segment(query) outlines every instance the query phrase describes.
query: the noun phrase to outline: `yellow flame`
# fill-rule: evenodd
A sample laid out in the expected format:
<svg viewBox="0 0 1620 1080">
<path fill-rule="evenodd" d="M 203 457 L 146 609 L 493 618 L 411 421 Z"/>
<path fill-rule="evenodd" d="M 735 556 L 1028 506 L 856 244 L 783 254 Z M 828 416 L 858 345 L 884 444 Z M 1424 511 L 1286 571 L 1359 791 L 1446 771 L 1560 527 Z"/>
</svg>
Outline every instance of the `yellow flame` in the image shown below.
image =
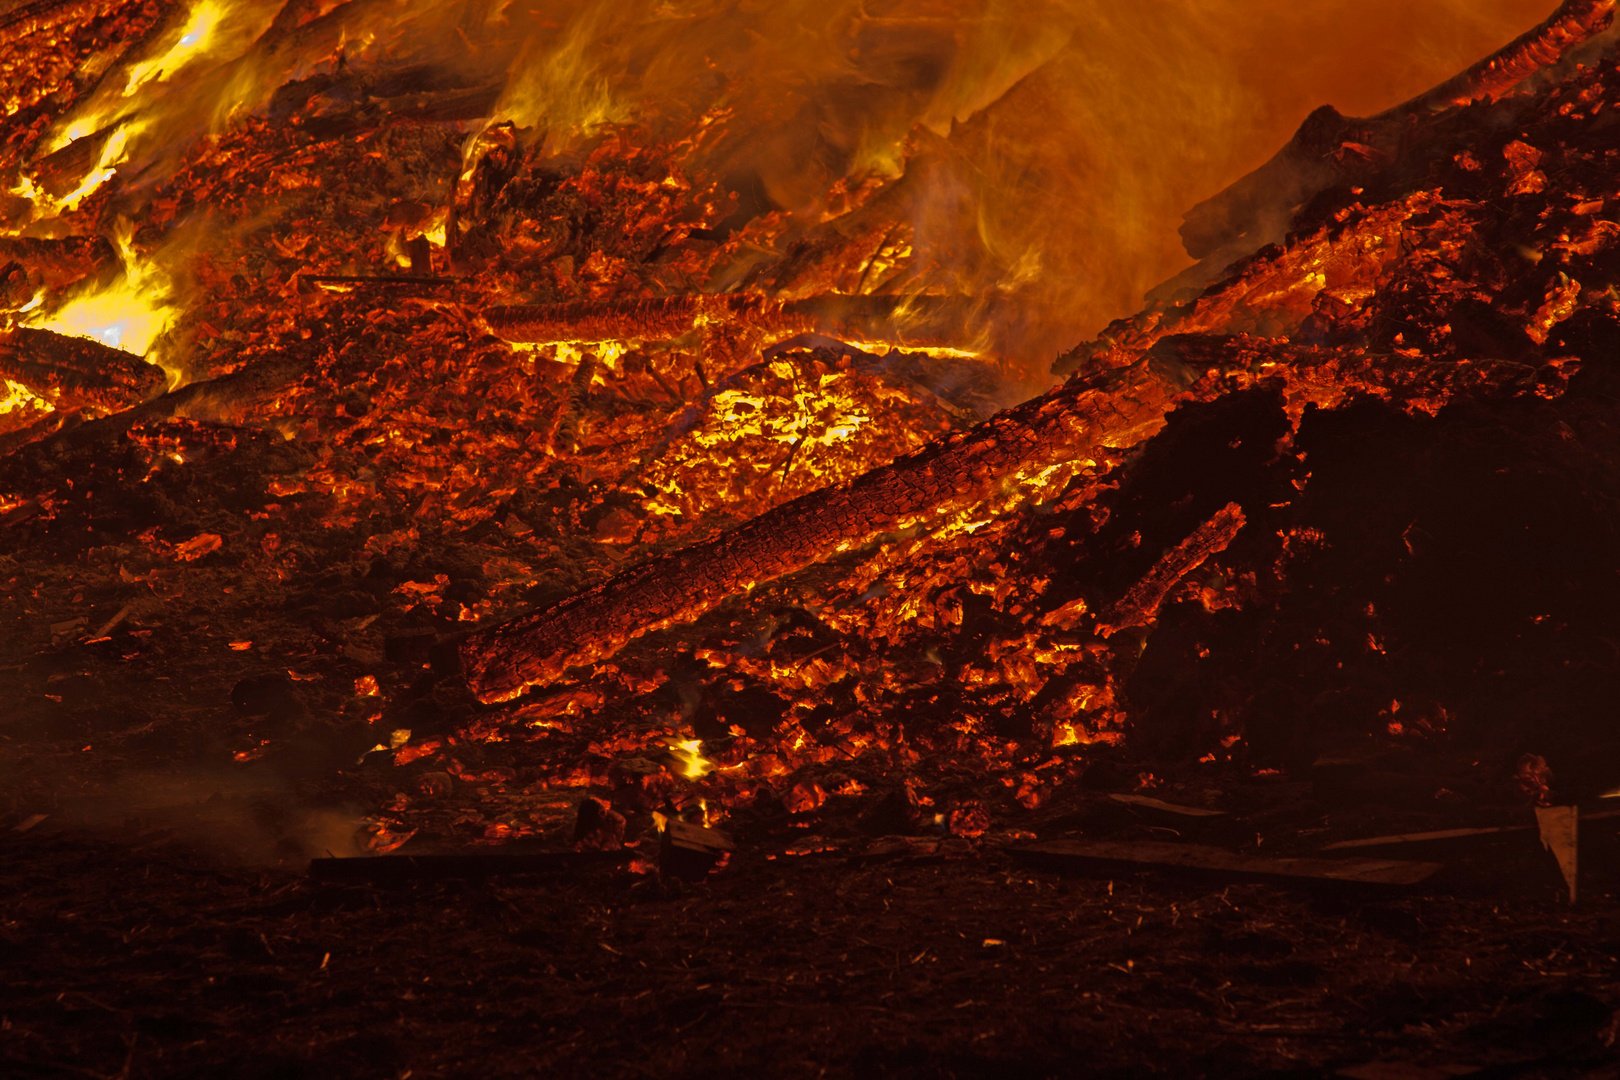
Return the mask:
<svg viewBox="0 0 1620 1080">
<path fill-rule="evenodd" d="M 261 0 L 241 0 L 229 5 L 215 0 L 200 0 L 178 26 L 168 31 L 155 56 L 130 64 L 122 79 L 113 79 L 56 125 L 43 147 L 47 155 L 112 128 L 94 164 L 66 194 L 54 195 L 30 176 L 22 176 L 11 191 L 34 205 L 33 221 L 47 220 L 75 211 L 85 199 L 96 192 L 130 159 L 136 140 L 173 144 L 193 117 L 212 119 L 228 111 L 229 101 L 221 100 L 216 92 L 206 90 L 194 97 L 197 81 L 207 82 L 207 72 L 196 76 L 197 60 L 253 41 L 273 14 Z M 229 84 L 223 97 L 230 98 L 235 84 Z"/>
<path fill-rule="evenodd" d="M 95 165 L 84 175 L 73 189 L 60 196 L 53 196 L 28 175 L 22 174 L 12 188 L 11 193 L 29 201 L 35 208 L 35 217 L 40 219 L 51 218 L 75 211 L 84 200 L 93 194 L 116 174 L 117 167 L 127 161 L 130 140 L 144 129 L 144 125 L 137 122 L 129 122 L 122 125 L 108 137 L 102 148 Z M 63 146 L 81 136 L 75 135 L 62 141 Z M 70 131 L 76 131 L 80 125 L 75 125 Z"/>
<path fill-rule="evenodd" d="M 0 380 L 0 388 L 5 391 L 0 396 L 0 416 L 25 409 L 46 412 L 52 411 L 53 407 L 49 402 L 31 392 L 26 386 L 11 380 Z"/>
<path fill-rule="evenodd" d="M 682 774 L 689 779 L 700 779 L 715 768 L 714 764 L 701 755 L 702 741 L 697 739 L 676 740 L 668 745 L 671 754 L 682 767 Z"/>
<path fill-rule="evenodd" d="M 173 284 L 167 272 L 157 262 L 141 260 L 133 249 L 131 225 L 123 220 L 113 238 L 124 268 L 122 279 L 104 289 L 76 297 L 48 316 L 31 320 L 32 325 L 66 335 L 92 338 L 108 346 L 146 357 L 152 362 L 158 362 L 152 354 L 153 344 L 171 325 L 178 312 L 172 302 Z"/>
<path fill-rule="evenodd" d="M 166 81 L 187 64 L 209 50 L 224 12 L 222 8 L 209 0 L 202 0 L 190 13 L 177 38 L 161 56 L 131 66 L 127 83 L 123 92 L 125 97 L 131 96 L 142 86 L 151 81 Z"/>
</svg>

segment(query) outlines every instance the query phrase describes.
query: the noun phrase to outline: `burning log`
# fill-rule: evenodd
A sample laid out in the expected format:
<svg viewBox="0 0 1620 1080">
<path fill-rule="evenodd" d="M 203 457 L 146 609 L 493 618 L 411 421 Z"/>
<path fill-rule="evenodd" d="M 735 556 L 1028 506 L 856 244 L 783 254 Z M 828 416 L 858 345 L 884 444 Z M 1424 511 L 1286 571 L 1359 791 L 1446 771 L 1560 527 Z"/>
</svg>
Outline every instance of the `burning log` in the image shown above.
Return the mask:
<svg viewBox="0 0 1620 1080">
<path fill-rule="evenodd" d="M 1224 550 L 1244 526 L 1246 518 L 1237 503 L 1230 503 L 1213 517 L 1160 559 L 1148 574 L 1140 581 L 1116 604 L 1099 631 L 1105 637 L 1122 629 L 1143 625 L 1153 620 L 1164 600 L 1174 586 L 1211 556 Z"/>
<path fill-rule="evenodd" d="M 1477 100 L 1498 98 L 1538 71 L 1556 63 L 1570 51 L 1608 27 L 1613 17 L 1616 0 L 1565 0 L 1551 16 L 1495 53 L 1422 95 L 1374 118 L 1383 121 L 1466 104 Z"/>
<path fill-rule="evenodd" d="M 100 344 L 89 338 L 70 337 L 40 329 L 18 328 L 0 334 L 0 378 L 18 382 L 59 409 L 68 410 L 89 407 L 116 412 L 148 399 L 164 385 L 165 377 L 162 369 L 129 353 Z"/>
<path fill-rule="evenodd" d="M 1617 0 L 1566 0 L 1547 20 L 1480 62 L 1422 95 L 1368 119 L 1347 118 L 1327 104 L 1311 113 L 1287 145 L 1266 163 L 1186 213 L 1180 232 L 1188 254 L 1199 260 L 1214 256 L 1230 243 L 1246 237 L 1256 245 L 1281 232 L 1295 208 L 1315 194 L 1337 182 L 1363 179 L 1363 174 L 1387 161 L 1409 124 L 1439 110 L 1502 96 L 1532 74 L 1552 64 L 1608 26 Z"/>
<path fill-rule="evenodd" d="M 85 279 L 108 272 L 119 263 L 113 244 L 103 236 L 54 238 L 0 237 L 0 262 L 21 271 L 29 295 L 11 295 L 12 281 L 6 280 L 6 305 L 21 307 L 30 300 L 34 289 L 59 290 Z"/>
<path fill-rule="evenodd" d="M 86 21 L 98 14 L 106 7 L 105 0 L 37 0 L 21 5 L 0 18 L 0 42 L 10 43 L 40 32 L 49 30 L 69 22 Z"/>
<path fill-rule="evenodd" d="M 810 299 L 781 301 L 748 292 L 603 302 L 581 301 L 551 305 L 507 306 L 488 309 L 483 317 L 494 332 L 509 341 L 540 344 L 612 340 L 666 341 L 697 330 L 713 335 L 784 337 L 813 333 L 915 346 L 957 346 L 970 339 L 974 304 L 961 298 L 933 296 L 910 297 L 829 295 Z"/>
<path fill-rule="evenodd" d="M 460 658 L 471 688 L 486 704 L 510 700 L 531 687 L 552 682 L 569 667 L 608 658 L 629 641 L 649 632 L 696 619 L 731 596 L 904 528 L 937 520 L 982 501 L 1001 485 L 1017 484 L 1054 465 L 1085 463 L 1137 445 L 1160 430 L 1173 404 L 1219 396 L 1264 374 L 1280 377 L 1291 399 L 1329 404 L 1366 391 L 1421 403 L 1439 401 L 1459 387 L 1515 391 L 1536 385 L 1538 370 L 1511 363 L 1416 364 L 1401 357 L 1347 360 L 1335 352 L 1229 337 L 1220 351 L 1210 338 L 1185 352 L 1213 369 L 1199 379 L 1154 357 L 1078 379 L 847 483 L 799 497 L 701 544 L 650 561 L 552 606 L 472 634 L 460 646 Z M 1220 550 L 1242 524 L 1240 513 L 1229 508 L 1192 536 L 1174 565 Z M 1157 584 L 1136 598 L 1136 618 Z"/>
<path fill-rule="evenodd" d="M 588 402 L 592 383 L 600 363 L 594 353 L 587 353 L 578 365 L 571 381 L 570 388 L 554 434 L 554 445 L 571 452 L 576 446 L 579 419 Z"/>
<path fill-rule="evenodd" d="M 53 435 L 15 453 L 9 465 L 26 469 L 117 437 L 139 425 L 179 418 L 202 420 L 237 419 L 245 409 L 272 400 L 311 369 L 306 361 L 282 359 L 259 362 L 229 375 L 189 385 L 127 409 Z"/>
<path fill-rule="evenodd" d="M 509 700 L 529 687 L 552 681 L 568 667 L 613 654 L 624 643 L 651 630 L 696 618 L 732 595 L 914 522 L 981 499 L 987 488 L 1014 473 L 1140 441 L 1160 427 L 1171 397 L 1158 380 L 1133 372 L 1113 372 L 1060 389 L 1004 413 L 969 432 L 942 441 L 849 483 L 798 498 L 710 541 L 644 564 L 545 610 L 472 635 L 462 646 L 462 659 L 474 691 L 486 702 Z"/>
</svg>

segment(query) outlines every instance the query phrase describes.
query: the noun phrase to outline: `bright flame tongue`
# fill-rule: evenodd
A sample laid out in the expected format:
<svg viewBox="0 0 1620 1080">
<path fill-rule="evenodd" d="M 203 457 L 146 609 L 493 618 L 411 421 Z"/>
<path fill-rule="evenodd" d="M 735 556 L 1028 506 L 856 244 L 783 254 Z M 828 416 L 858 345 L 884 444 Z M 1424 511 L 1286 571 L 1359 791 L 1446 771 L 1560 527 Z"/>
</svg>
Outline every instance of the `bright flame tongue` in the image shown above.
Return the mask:
<svg viewBox="0 0 1620 1080">
<path fill-rule="evenodd" d="M 142 356 L 155 363 L 155 356 L 149 355 L 156 340 L 170 326 L 178 312 L 171 302 L 173 287 L 168 274 L 157 263 L 140 261 L 133 248 L 130 229 L 126 221 L 114 237 L 124 268 L 123 278 L 107 288 L 75 298 L 48 316 L 32 321 L 32 325 L 66 335 L 92 338 L 106 345 Z"/>
<path fill-rule="evenodd" d="M 208 0 L 204 0 L 192 10 L 177 39 L 161 56 L 132 65 L 123 95 L 127 97 L 152 80 L 165 80 L 192 60 L 208 51 L 223 12 L 219 6 Z"/>
<path fill-rule="evenodd" d="M 144 356 L 172 318 L 172 309 L 154 304 L 150 293 L 139 283 L 126 279 L 106 291 L 76 299 L 63 306 L 53 317 L 38 324 L 42 328 L 68 335 L 93 338 L 106 345 Z"/>
<path fill-rule="evenodd" d="M 135 115 L 151 104 L 156 85 L 168 82 L 192 62 L 204 56 L 221 43 L 219 29 L 230 9 L 214 0 L 201 0 L 191 11 L 161 54 L 130 65 L 121 91 L 114 85 L 101 93 L 56 132 L 47 145 L 50 154 L 111 127 L 95 163 L 66 194 L 53 195 L 25 173 L 14 187 L 12 192 L 35 204 L 37 221 L 76 211 L 81 203 L 108 182 L 129 158 L 132 143 L 149 132 L 152 122 Z"/>
<path fill-rule="evenodd" d="M 14 411 L 26 409 L 40 409 L 48 411 L 50 407 L 48 403 L 21 384 L 10 380 L 0 380 L 0 418 Z"/>
</svg>

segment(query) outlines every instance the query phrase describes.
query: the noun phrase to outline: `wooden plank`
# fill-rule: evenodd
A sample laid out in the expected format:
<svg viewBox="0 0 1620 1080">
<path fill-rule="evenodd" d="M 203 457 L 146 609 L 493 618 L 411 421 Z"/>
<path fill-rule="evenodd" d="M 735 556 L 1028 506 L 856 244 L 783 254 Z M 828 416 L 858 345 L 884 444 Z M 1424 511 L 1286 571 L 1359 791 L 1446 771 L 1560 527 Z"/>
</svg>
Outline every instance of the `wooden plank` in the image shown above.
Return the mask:
<svg viewBox="0 0 1620 1080">
<path fill-rule="evenodd" d="M 1569 891 L 1570 902 L 1575 904 L 1577 897 L 1577 877 L 1579 808 L 1572 806 L 1536 807 L 1535 811 L 1542 846 L 1554 856 Z"/>
<path fill-rule="evenodd" d="M 1383 848 L 1400 849 L 1432 844 L 1440 846 L 1460 846 L 1474 840 L 1487 842 L 1520 834 L 1527 835 L 1537 830 L 1537 825 L 1526 824 L 1494 827 L 1460 828 L 1378 836 L 1333 842 L 1320 848 L 1322 852 L 1352 852 Z M 1579 821 L 1583 823 L 1602 821 L 1620 817 L 1620 809 L 1580 815 Z"/>
<path fill-rule="evenodd" d="M 1464 841 L 1477 838 L 1484 839 L 1501 837 L 1509 834 L 1530 832 L 1533 826 L 1498 826 L 1500 827 L 1461 828 L 1402 834 L 1395 834 L 1335 842 L 1321 848 L 1321 852 L 1355 851 L 1368 849 Z"/>
<path fill-rule="evenodd" d="M 470 879 L 508 875 L 563 873 L 593 864 L 625 861 L 629 854 L 621 851 L 599 852 L 554 851 L 526 854 L 477 853 L 369 856 L 346 858 L 317 858 L 310 861 L 310 874 L 316 881 L 383 884 L 459 878 Z"/>
<path fill-rule="evenodd" d="M 1010 853 L 1033 863 L 1053 868 L 1118 872 L 1122 869 L 1160 869 L 1239 879 L 1266 880 L 1299 883 L 1309 882 L 1406 888 L 1426 880 L 1442 868 L 1440 863 L 1381 859 L 1340 859 L 1269 857 L 1242 854 L 1208 846 L 1154 842 L 1119 842 L 1058 840 L 1010 849 Z"/>
<path fill-rule="evenodd" d="M 725 864 L 736 850 L 735 844 L 730 835 L 722 831 L 694 825 L 676 819 L 666 822 L 660 837 L 660 872 L 665 877 L 701 881 L 713 870 Z"/>
<path fill-rule="evenodd" d="M 1151 797 L 1131 794 L 1116 793 L 1109 796 L 1111 800 L 1130 806 L 1153 810 L 1180 817 L 1199 818 L 1215 818 L 1227 816 L 1225 812 L 1181 805 L 1168 802 Z"/>
<path fill-rule="evenodd" d="M 1400 1061 L 1378 1061 L 1341 1069 L 1334 1075 L 1349 1080 L 1449 1080 L 1453 1078 L 1473 1075 L 1482 1071 L 1478 1066 L 1449 1064 L 1426 1066 Z"/>
</svg>

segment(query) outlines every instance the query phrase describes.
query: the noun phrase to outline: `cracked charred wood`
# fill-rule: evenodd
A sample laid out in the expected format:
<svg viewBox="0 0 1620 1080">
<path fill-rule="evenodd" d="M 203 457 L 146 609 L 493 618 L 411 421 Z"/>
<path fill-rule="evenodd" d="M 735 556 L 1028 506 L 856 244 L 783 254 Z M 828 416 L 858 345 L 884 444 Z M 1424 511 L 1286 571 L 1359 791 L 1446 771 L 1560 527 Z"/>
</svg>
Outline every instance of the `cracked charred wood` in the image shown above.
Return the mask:
<svg viewBox="0 0 1620 1080">
<path fill-rule="evenodd" d="M 1511 90 L 1531 75 L 1558 62 L 1572 49 L 1582 44 L 1608 27 L 1613 17 L 1617 0 L 1564 0 L 1556 11 L 1540 24 L 1446 82 L 1411 100 L 1374 117 L 1375 121 L 1402 119 L 1409 115 L 1468 104 L 1476 100 L 1497 98 Z"/>
<path fill-rule="evenodd" d="M 1567 0 L 1544 22 L 1451 79 L 1407 102 L 1368 118 L 1348 118 L 1326 104 L 1310 114 L 1287 145 L 1263 165 L 1187 212 L 1180 230 L 1186 252 L 1196 259 L 1208 259 L 1241 239 L 1252 248 L 1282 235 L 1296 208 L 1318 192 L 1336 183 L 1361 181 L 1388 162 L 1408 124 L 1437 111 L 1503 95 L 1536 72 L 1555 63 L 1610 24 L 1617 0 Z"/>
<path fill-rule="evenodd" d="M 711 335 L 774 338 L 813 333 L 922 347 L 957 345 L 972 338 L 972 327 L 983 306 L 963 298 L 935 296 L 902 297 L 833 295 L 782 302 L 750 292 L 616 301 L 579 301 L 560 304 L 497 307 L 486 310 L 483 317 L 494 333 L 510 341 L 539 344 L 607 340 L 665 341 L 698 331 Z"/>
<path fill-rule="evenodd" d="M 59 409 L 95 408 L 108 411 L 122 410 L 149 398 L 161 390 L 166 378 L 162 369 L 131 354 L 87 338 L 71 337 L 40 329 L 18 328 L 0 333 L 0 377 L 18 383 Z"/>
<path fill-rule="evenodd" d="M 229 375 L 189 385 L 111 415 L 70 428 L 19 449 L 6 459 L 6 472 L 28 472 L 46 467 L 52 459 L 59 459 L 116 438 L 138 425 L 179 418 L 221 421 L 237 420 L 245 410 L 275 399 L 287 387 L 313 369 L 311 363 L 301 360 L 278 359 L 258 362 Z"/>
<path fill-rule="evenodd" d="M 303 128 L 312 138 L 323 140 L 377 129 L 385 124 L 406 121 L 429 123 L 463 122 L 488 117 L 498 101 L 503 86 L 493 84 L 480 86 L 419 93 L 365 101 L 350 108 L 311 116 L 304 120 Z"/>
<path fill-rule="evenodd" d="M 73 191 L 99 160 L 108 142 L 132 117 L 125 113 L 96 131 L 75 139 L 62 147 L 39 158 L 28 167 L 29 178 L 52 197 L 60 198 Z"/>
<path fill-rule="evenodd" d="M 553 435 L 553 445 L 567 453 L 576 449 L 580 417 L 588 404 L 593 380 L 600 365 L 596 353 L 586 353 L 578 365 L 571 380 L 566 402 Z"/>
<path fill-rule="evenodd" d="M 0 16 L 0 42 L 10 43 L 42 31 L 49 30 L 68 22 L 84 22 L 98 15 L 108 6 L 104 0 L 35 0 L 35 2 L 23 4 Z"/>
<path fill-rule="evenodd" d="M 1160 380 L 1132 371 L 1114 372 L 1066 386 L 1002 414 L 968 432 L 941 441 L 860 478 L 786 503 L 708 542 L 650 561 L 547 609 L 471 635 L 462 646 L 463 670 L 476 694 L 487 703 L 511 699 L 531 686 L 550 682 L 570 666 L 609 656 L 626 642 L 652 630 L 696 618 L 733 595 L 910 524 L 913 519 L 946 512 L 959 504 L 977 501 L 987 488 L 1024 467 L 1039 467 L 1109 445 L 1133 445 L 1162 426 L 1170 397 Z"/>
<path fill-rule="evenodd" d="M 279 78 L 289 77 L 299 66 L 299 57 L 338 50 L 344 41 L 359 37 L 367 20 L 389 5 L 390 0 L 345 0 L 324 13 L 294 26 L 277 20 L 255 41 L 254 45 L 232 61 L 219 64 L 195 80 L 191 93 L 196 100 L 213 100 L 222 96 L 252 68 L 252 83 L 270 82 L 264 74 L 276 72 Z M 38 159 L 28 168 L 36 183 L 56 197 L 75 188 L 95 163 L 107 141 L 137 115 L 133 112 L 121 115 L 97 131 L 76 140 Z M 42 5 L 38 17 L 19 21 L 13 31 L 0 22 L 0 41 L 47 27 L 76 16 L 81 18 L 102 7 L 97 3 L 69 6 L 74 15 L 56 15 L 53 6 Z M 180 142 L 180 133 L 191 120 L 151 113 L 140 114 L 151 126 L 139 134 L 144 144 L 161 145 Z M 139 58 L 139 50 L 131 48 L 98 81 L 104 83 Z M 155 40 L 157 27 L 142 40 Z M 466 112 L 464 102 L 454 111 Z"/>
<path fill-rule="evenodd" d="M 1350 229 L 1331 222 L 1290 239 L 1286 247 L 1265 247 L 1226 271 L 1227 276 L 1187 301 L 1165 296 L 1136 316 L 1111 323 L 1094 341 L 1085 342 L 1057 358 L 1050 370 L 1059 377 L 1100 366 L 1121 367 L 1158 351 L 1160 341 L 1212 339 L 1238 331 L 1285 338 L 1300 333 L 1313 316 L 1318 298 L 1323 291 L 1363 287 L 1376 281 L 1401 250 L 1413 220 L 1440 204 L 1438 193 L 1422 191 L 1364 212 Z M 1169 357 L 1179 354 L 1180 346 L 1171 346 Z"/>
<path fill-rule="evenodd" d="M 1225 507 L 1157 561 L 1151 570 L 1119 600 L 1099 627 L 1099 632 L 1106 637 L 1119 630 L 1147 624 L 1153 620 L 1164 600 L 1176 585 L 1211 556 L 1224 550 L 1247 523 L 1239 504 L 1229 502 Z"/>
<path fill-rule="evenodd" d="M 461 669 L 474 693 L 487 704 L 505 701 L 559 678 L 568 668 L 605 659 L 642 634 L 694 620 L 734 595 L 911 526 L 926 524 L 979 503 L 997 488 L 1055 464 L 1098 458 L 1139 445 L 1163 427 L 1167 413 L 1179 401 L 1207 399 L 1262 378 L 1277 378 L 1292 403 L 1331 406 L 1353 394 L 1373 392 L 1401 401 L 1433 402 L 1461 388 L 1519 393 L 1537 386 L 1538 370 L 1513 363 L 1415 364 L 1407 358 L 1353 356 L 1237 335 L 1186 343 L 1184 368 L 1210 360 L 1215 370 L 1178 372 L 1161 357 L 1075 379 L 1032 400 L 856 479 L 793 499 L 707 542 L 653 559 L 549 607 L 469 635 L 460 645 Z M 1218 514 L 1209 537 L 1195 532 L 1196 543 L 1216 543 L 1238 519 Z"/>
<path fill-rule="evenodd" d="M 63 289 L 87 278 L 99 277 L 119 266 L 117 254 L 111 242 L 103 236 L 51 238 L 0 237 L 0 262 L 22 274 L 26 281 L 18 285 L 16 294 L 8 274 L 6 304 L 18 307 L 24 306 L 38 289 L 55 290 Z"/>
</svg>

